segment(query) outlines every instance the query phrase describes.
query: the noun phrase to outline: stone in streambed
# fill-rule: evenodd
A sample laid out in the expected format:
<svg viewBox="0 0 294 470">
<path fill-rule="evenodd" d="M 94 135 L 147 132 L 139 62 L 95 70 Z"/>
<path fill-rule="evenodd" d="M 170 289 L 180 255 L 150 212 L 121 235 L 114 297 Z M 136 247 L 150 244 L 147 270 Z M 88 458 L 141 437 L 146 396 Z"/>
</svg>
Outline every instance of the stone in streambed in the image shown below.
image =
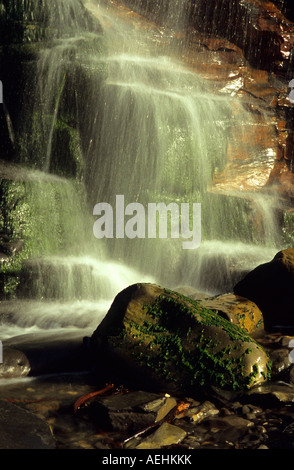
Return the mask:
<svg viewBox="0 0 294 470">
<path fill-rule="evenodd" d="M 7 347 L 3 347 L 3 361 L 0 365 L 0 378 L 11 378 L 24 377 L 29 375 L 31 368 L 28 359 L 25 354 L 21 351 L 17 349 Z"/>
<path fill-rule="evenodd" d="M 215 406 L 214 404 L 208 401 L 206 401 L 197 407 L 193 407 L 189 410 L 188 411 L 186 415 L 194 424 L 198 424 L 208 417 L 216 415 L 220 412 L 219 411 Z"/>
<path fill-rule="evenodd" d="M 165 404 L 165 398 L 160 395 L 143 391 L 137 391 L 119 395 L 112 395 L 108 397 L 104 397 L 98 398 L 88 405 L 87 409 L 93 421 L 97 423 L 105 429 L 120 432 L 135 433 L 155 423 L 159 412 Z M 152 409 L 152 404 L 155 405 L 155 409 Z M 177 404 L 175 400 L 175 406 Z"/>
<path fill-rule="evenodd" d="M 283 382 L 270 382 L 265 384 L 261 384 L 249 391 L 245 394 L 239 397 L 243 401 L 248 401 L 255 404 L 265 407 L 272 408 L 282 403 L 290 405 L 294 403 L 294 388 L 292 384 L 288 384 Z"/>
<path fill-rule="evenodd" d="M 200 424 L 196 424 L 197 428 L 197 436 L 203 436 L 203 441 L 209 443 L 214 448 L 223 448 L 224 444 L 229 447 L 234 445 L 234 443 L 238 442 L 251 432 L 249 431 L 254 428 L 254 423 L 249 420 L 233 414 L 226 416 L 211 416 L 207 418 Z"/>
<path fill-rule="evenodd" d="M 157 449 L 163 447 L 179 444 L 187 435 L 186 431 L 177 426 L 167 423 L 163 423 L 156 431 L 146 438 L 141 441 L 135 448 L 138 449 Z"/>
<path fill-rule="evenodd" d="M 49 427 L 47 423 L 32 413 L 16 405 L 0 400 L 0 449 L 55 449 L 55 443 Z"/>
<path fill-rule="evenodd" d="M 154 284 L 133 284 L 117 295 L 109 311 L 90 339 L 90 347 L 98 368 L 103 367 L 122 380 L 152 388 L 158 388 L 163 390 L 196 391 L 202 386 L 211 385 L 234 390 L 247 389 L 268 379 L 270 372 L 270 361 L 263 348 L 252 339 L 245 331 L 198 303 L 176 292 L 168 290 Z"/>
<path fill-rule="evenodd" d="M 265 329 L 269 331 L 275 330 L 284 329 L 294 330 L 294 247 L 278 252 L 271 261 L 258 266 L 244 277 L 234 288 L 234 293 L 247 298 L 253 302 L 255 302 L 260 309 L 263 315 Z"/>
<path fill-rule="evenodd" d="M 78 331 L 67 331 L 49 332 L 40 332 L 16 336 L 3 341 L 3 364 L 0 364 L 0 377 L 17 377 L 29 375 L 36 376 L 53 373 L 70 372 L 85 370 L 89 370 L 88 353 L 86 348 L 83 343 L 83 334 Z"/>
</svg>

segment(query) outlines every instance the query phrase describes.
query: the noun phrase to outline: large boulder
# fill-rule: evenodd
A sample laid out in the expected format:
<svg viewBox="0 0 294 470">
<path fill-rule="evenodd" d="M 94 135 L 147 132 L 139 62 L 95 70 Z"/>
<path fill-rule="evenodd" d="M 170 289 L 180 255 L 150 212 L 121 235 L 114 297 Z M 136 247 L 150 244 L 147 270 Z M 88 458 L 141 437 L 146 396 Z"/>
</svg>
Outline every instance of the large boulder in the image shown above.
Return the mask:
<svg viewBox="0 0 294 470">
<path fill-rule="evenodd" d="M 294 248 L 290 248 L 278 252 L 270 262 L 257 266 L 254 270 L 247 274 L 234 288 L 234 293 L 247 298 L 257 304 L 263 314 L 264 320 L 264 327 L 267 331 L 288 329 L 294 331 Z"/>
<path fill-rule="evenodd" d="M 247 389 L 270 378 L 270 362 L 266 353 L 245 331 L 214 312 L 202 306 L 197 302 L 176 292 L 168 290 L 154 284 L 135 284 L 125 289 L 117 295 L 109 311 L 90 339 L 90 346 L 97 366 L 108 370 L 112 377 L 116 375 L 119 380 L 130 381 L 134 384 L 154 389 L 158 387 L 165 390 L 195 391 L 206 385 L 211 385 L 234 390 Z"/>
</svg>

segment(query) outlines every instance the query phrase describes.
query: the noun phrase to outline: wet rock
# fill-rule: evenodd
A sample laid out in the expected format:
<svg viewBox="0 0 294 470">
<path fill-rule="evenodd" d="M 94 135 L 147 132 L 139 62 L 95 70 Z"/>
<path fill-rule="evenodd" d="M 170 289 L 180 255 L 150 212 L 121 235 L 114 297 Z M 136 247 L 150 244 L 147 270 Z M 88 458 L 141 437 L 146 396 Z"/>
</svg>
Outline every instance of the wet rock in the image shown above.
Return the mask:
<svg viewBox="0 0 294 470">
<path fill-rule="evenodd" d="M 199 424 L 197 425 L 193 425 L 193 428 L 189 427 L 181 426 L 189 433 L 189 437 L 193 436 L 195 441 L 199 443 L 202 448 L 229 448 L 233 447 L 245 437 L 249 432 L 249 431 L 254 425 L 251 421 L 233 414 L 231 415 L 214 417 L 214 416 L 209 417 Z M 193 447 L 197 447 L 195 443 Z"/>
<path fill-rule="evenodd" d="M 291 341 L 294 341 L 294 337 L 292 336 L 288 336 L 286 335 L 279 338 L 279 345 L 280 343 L 281 347 L 285 347 L 287 348 L 291 347 L 290 344 Z"/>
<path fill-rule="evenodd" d="M 28 411 L 18 406 L 1 400 L 0 403 L 0 449 L 55 449 L 55 443 L 49 427 L 47 423 Z"/>
<path fill-rule="evenodd" d="M 227 0 L 211 5 L 202 0 L 195 5 L 191 15 L 192 24 L 200 31 L 228 39 L 241 48 L 247 60 L 255 67 L 270 70 L 281 68 L 283 63 L 290 59 L 290 53 L 293 46 L 292 27 L 292 23 L 285 18 L 281 12 L 273 3 L 247 0 L 243 2 L 234 2 Z"/>
<path fill-rule="evenodd" d="M 269 352 L 270 358 L 272 362 L 272 376 L 273 378 L 290 367 L 291 363 L 289 354 L 290 350 L 288 349 L 278 349 Z"/>
<path fill-rule="evenodd" d="M 255 403 L 261 406 L 266 406 L 272 408 L 278 404 L 285 403 L 289 404 L 294 402 L 294 386 L 290 384 L 281 382 L 274 383 L 263 384 L 259 386 L 255 387 L 251 390 L 247 392 L 247 394 L 243 396 L 243 400 L 250 400 L 251 403 Z"/>
<path fill-rule="evenodd" d="M 200 304 L 207 308 L 217 312 L 232 323 L 240 327 L 249 333 L 252 333 L 263 327 L 263 318 L 260 310 L 255 303 L 243 297 L 232 294 L 225 294 L 209 299 L 201 300 Z"/>
<path fill-rule="evenodd" d="M 141 410 L 146 411 L 156 412 L 161 407 L 165 400 L 163 396 L 155 393 L 151 393 L 142 391 L 138 391 L 134 392 L 130 392 L 125 394 L 120 394 L 102 398 L 97 400 L 99 403 L 107 408 L 112 411 L 130 411 L 137 408 Z"/>
<path fill-rule="evenodd" d="M 26 2 L 21 2 L 11 1 L 9 4 L 3 5 L 0 11 L 0 23 L 1 27 L 0 40 L 0 45 L 5 45 L 13 43 L 18 44 L 27 43 L 31 43 L 35 41 L 42 41 L 65 35 L 71 26 L 65 20 L 61 21 L 61 14 L 59 10 L 58 23 L 52 24 L 52 9 L 49 2 L 44 2 L 41 9 L 33 3 L 27 5 Z M 75 19 L 75 23 L 76 27 L 88 27 L 91 31 L 99 25 L 94 20 L 83 6 L 78 3 L 72 6 L 71 16 Z M 58 9 L 58 2 L 52 5 L 55 13 Z"/>
<path fill-rule="evenodd" d="M 160 410 L 164 403 L 163 396 L 142 391 L 138 391 L 120 395 L 116 395 L 95 400 L 92 404 L 88 406 L 87 412 L 93 421 L 100 424 L 98 425 L 105 429 L 132 434 L 140 431 L 149 426 L 154 424 L 158 416 L 158 407 Z"/>
<path fill-rule="evenodd" d="M 139 432 L 148 427 L 154 424 L 154 417 L 150 414 L 144 414 L 136 412 L 128 411 L 113 412 L 109 411 L 105 417 L 100 411 L 95 410 L 92 414 L 92 419 L 106 430 L 110 430 L 123 433 L 132 434 Z"/>
<path fill-rule="evenodd" d="M 31 367 L 27 357 L 23 352 L 17 349 L 7 347 L 3 347 L 3 361 L 0 365 L 0 378 L 9 378 L 24 377 L 28 375 L 31 371 Z"/>
<path fill-rule="evenodd" d="M 88 354 L 83 342 L 83 337 L 85 332 L 73 331 L 68 331 L 64 332 L 42 332 L 34 333 L 13 337 L 3 341 L 3 365 L 0 364 L 0 376 L 13 377 L 29 375 L 41 375 L 50 373 L 79 371 L 82 370 L 89 370 Z"/>
<path fill-rule="evenodd" d="M 283 14 L 279 8 L 271 2 L 267 2 L 247 0 L 241 2 L 228 0 L 224 0 L 210 4 L 204 0 L 200 0 L 196 3 L 191 1 L 190 14 L 190 27 L 215 38 L 224 38 L 233 43 L 242 50 L 245 57 L 253 66 L 268 70 L 281 69 L 284 63 L 291 60 L 290 52 L 293 46 L 292 23 Z M 148 16 L 152 15 L 157 23 L 161 22 L 166 10 L 165 2 L 159 3 L 157 2 L 126 0 L 131 7 Z"/>
<path fill-rule="evenodd" d="M 198 303 L 177 293 L 153 284 L 137 284 L 127 288 L 116 297 L 108 313 L 91 337 L 90 344 L 94 360 L 99 358 L 99 350 L 103 349 L 104 364 L 114 373 L 120 374 L 124 373 L 123 380 L 128 377 L 136 382 L 145 382 L 145 386 L 182 390 L 196 390 L 205 385 L 217 385 L 224 388 L 235 389 L 249 388 L 255 384 L 268 379 L 270 363 L 265 351 L 244 331 Z M 100 363 L 96 360 L 97 368 Z"/>
<path fill-rule="evenodd" d="M 267 432 L 265 427 L 261 426 L 254 426 L 251 428 L 249 428 L 248 433 L 246 433 L 244 437 L 240 439 L 240 443 L 238 444 L 238 448 L 242 448 L 244 449 L 249 448 L 253 448 L 255 449 L 260 447 L 257 447 L 268 438 Z"/>
<path fill-rule="evenodd" d="M 247 404 L 242 406 L 242 414 L 244 417 L 245 418 L 249 420 L 254 420 L 256 416 L 260 413 L 262 413 L 262 409 L 261 408 L 251 404 Z"/>
<path fill-rule="evenodd" d="M 190 421 L 194 423 L 194 424 L 199 423 L 209 416 L 218 415 L 219 411 L 215 406 L 214 404 L 208 401 L 206 401 L 198 407 L 194 408 L 191 408 L 188 412 L 186 416 L 190 417 Z"/>
<path fill-rule="evenodd" d="M 146 403 L 141 407 L 143 411 L 147 412 L 151 412 L 158 413 L 158 412 L 165 403 L 166 401 L 166 397 L 164 396 L 160 396 L 160 397 L 155 399 L 150 402 Z"/>
<path fill-rule="evenodd" d="M 253 424 L 250 421 L 241 417 L 234 415 L 219 417 L 215 417 L 207 419 L 203 425 L 211 430 L 213 429 L 215 433 L 216 432 L 228 430 L 233 427 L 233 434 L 237 430 L 241 430 L 241 433 Z"/>
<path fill-rule="evenodd" d="M 165 418 L 169 413 L 171 411 L 177 406 L 177 402 L 175 398 L 171 397 L 167 397 L 162 405 L 157 412 L 155 422 L 159 422 Z"/>
<path fill-rule="evenodd" d="M 186 432 L 179 427 L 168 423 L 163 423 L 156 431 L 146 438 L 141 441 L 135 448 L 138 449 L 157 449 L 161 448 L 175 444 L 179 444 L 186 436 Z"/>
<path fill-rule="evenodd" d="M 278 252 L 272 261 L 258 266 L 234 287 L 234 294 L 244 296 L 257 304 L 263 315 L 265 329 L 269 331 L 289 331 L 294 330 L 293 303 L 294 299 L 294 249 L 291 248 Z"/>
</svg>

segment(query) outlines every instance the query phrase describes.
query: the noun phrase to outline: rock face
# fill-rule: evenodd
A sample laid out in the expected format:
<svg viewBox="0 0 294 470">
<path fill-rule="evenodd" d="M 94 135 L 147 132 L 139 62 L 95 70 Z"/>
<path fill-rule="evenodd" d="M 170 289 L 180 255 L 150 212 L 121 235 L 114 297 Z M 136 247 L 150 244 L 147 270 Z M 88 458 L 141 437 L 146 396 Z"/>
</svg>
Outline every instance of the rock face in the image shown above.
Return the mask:
<svg viewBox="0 0 294 470">
<path fill-rule="evenodd" d="M 269 331 L 281 328 L 283 329 L 288 328 L 294 330 L 293 303 L 294 299 L 294 248 L 289 248 L 278 252 L 272 261 L 258 266 L 236 285 L 234 289 L 235 294 L 245 297 L 256 303 L 262 312 L 264 319 L 264 328 Z"/>
<path fill-rule="evenodd" d="M 293 33 L 292 24 L 272 2 L 265 2 L 258 0 L 247 0 L 243 1 L 233 0 L 225 0 L 221 2 L 215 2 L 211 4 L 202 0 L 195 3 L 191 17 L 192 22 L 197 29 L 224 37 L 232 41 L 242 49 L 245 56 L 255 67 L 270 70 L 284 67 L 284 62 L 289 59 L 291 49 L 293 46 Z"/>
<path fill-rule="evenodd" d="M 194 391 L 205 385 L 212 385 L 234 390 L 250 388 L 257 383 L 267 380 L 270 374 L 270 362 L 266 353 L 245 331 L 193 300 L 154 284 L 134 284 L 117 295 L 108 313 L 91 337 L 90 344 L 99 367 L 99 357 L 103 358 L 103 365 L 123 378 L 129 377 L 131 382 L 145 386 L 188 391 Z"/>
</svg>

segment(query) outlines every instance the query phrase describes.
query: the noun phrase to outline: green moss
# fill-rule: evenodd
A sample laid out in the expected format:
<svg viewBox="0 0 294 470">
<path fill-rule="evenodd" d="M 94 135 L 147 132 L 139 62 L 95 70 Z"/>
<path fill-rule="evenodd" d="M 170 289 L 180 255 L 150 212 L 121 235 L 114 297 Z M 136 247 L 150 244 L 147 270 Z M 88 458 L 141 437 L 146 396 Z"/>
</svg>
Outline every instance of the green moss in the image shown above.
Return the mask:
<svg viewBox="0 0 294 470">
<path fill-rule="evenodd" d="M 255 343 L 251 337 L 237 326 L 232 324 L 212 311 L 201 306 L 195 301 L 172 291 L 165 289 L 164 294 L 158 296 L 156 300 L 149 305 L 142 306 L 146 316 L 142 323 L 132 321 L 125 324 L 127 336 L 124 329 L 124 347 L 129 348 L 130 355 L 138 362 L 152 369 L 156 375 L 162 377 L 171 382 L 181 382 L 187 388 L 212 384 L 222 387 L 237 390 L 249 388 L 259 372 L 259 368 L 254 364 L 250 373 L 244 371 L 244 356 L 251 354 L 253 344 L 264 353 L 263 348 Z M 216 331 L 223 331 L 224 335 L 217 335 Z M 270 366 L 265 376 L 269 377 Z M 118 345 L 117 338 L 113 339 L 114 343 Z M 244 348 L 243 343 L 248 343 L 248 347 Z"/>
<path fill-rule="evenodd" d="M 233 341 L 238 340 L 251 342 L 252 340 L 249 334 L 242 330 L 237 326 L 227 321 L 226 319 L 219 315 L 214 311 L 201 306 L 198 302 L 183 295 L 167 289 L 165 289 L 166 294 L 168 294 L 168 302 L 174 304 L 175 310 L 181 312 L 194 319 L 196 315 L 198 323 L 208 326 L 215 326 L 223 328 L 228 334 Z M 163 317 L 167 317 L 167 313 L 163 309 L 162 313 Z M 183 317 L 179 315 L 178 320 L 179 320 Z"/>
<path fill-rule="evenodd" d="M 294 210 L 289 210 L 284 213 L 282 231 L 283 241 L 285 246 L 290 246 L 288 247 L 294 246 Z"/>
<path fill-rule="evenodd" d="M 22 241 L 22 249 L 16 253 L 9 253 L 5 260 L 0 266 L 0 283 L 1 287 L 0 296 L 5 298 L 15 296 L 15 292 L 20 280 L 20 275 L 24 275 L 27 283 L 29 278 L 28 273 L 23 271 L 25 261 L 31 258 L 36 258 L 44 256 L 59 255 L 65 256 L 71 252 L 72 246 L 80 247 L 81 253 L 85 250 L 93 251 L 89 237 L 90 217 L 85 209 L 84 193 L 81 185 L 73 181 L 49 177 L 43 181 L 41 177 L 36 181 L 20 181 L 0 180 L 0 244 L 4 245 L 4 240 L 8 245 L 15 241 Z"/>
<path fill-rule="evenodd" d="M 81 178 L 83 168 L 84 164 L 82 154 L 79 133 L 77 130 L 70 126 L 62 120 L 58 120 L 56 123 L 52 148 L 52 155 L 50 163 L 50 170 L 52 173 L 67 177 L 67 176 Z"/>
</svg>

